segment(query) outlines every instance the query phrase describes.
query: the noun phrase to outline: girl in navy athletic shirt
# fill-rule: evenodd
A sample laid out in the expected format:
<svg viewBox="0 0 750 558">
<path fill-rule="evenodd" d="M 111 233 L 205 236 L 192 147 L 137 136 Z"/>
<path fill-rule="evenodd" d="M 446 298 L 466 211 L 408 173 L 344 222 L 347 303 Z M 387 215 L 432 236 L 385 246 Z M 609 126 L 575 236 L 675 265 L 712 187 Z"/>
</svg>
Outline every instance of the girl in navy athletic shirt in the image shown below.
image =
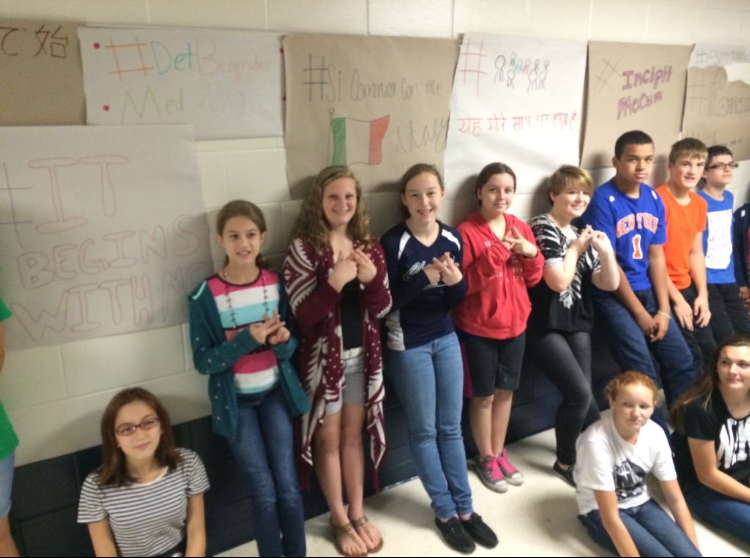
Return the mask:
<svg viewBox="0 0 750 558">
<path fill-rule="evenodd" d="M 440 173 L 431 165 L 419 164 L 410 168 L 401 179 L 402 200 L 408 211 L 408 219 L 390 230 L 381 240 L 386 259 L 393 301 L 392 311 L 386 319 L 388 334 L 386 370 L 404 406 L 409 430 L 411 450 L 422 482 L 431 499 L 437 525 L 448 545 L 459 551 L 466 552 L 475 549 L 474 541 L 493 548 L 499 541 L 492 531 L 473 510 L 461 428 L 463 373 L 461 352 L 449 311 L 465 297 L 466 284 L 462 274 L 463 245 L 460 233 L 438 221 L 438 212 L 444 197 L 444 189 Z"/>
</svg>

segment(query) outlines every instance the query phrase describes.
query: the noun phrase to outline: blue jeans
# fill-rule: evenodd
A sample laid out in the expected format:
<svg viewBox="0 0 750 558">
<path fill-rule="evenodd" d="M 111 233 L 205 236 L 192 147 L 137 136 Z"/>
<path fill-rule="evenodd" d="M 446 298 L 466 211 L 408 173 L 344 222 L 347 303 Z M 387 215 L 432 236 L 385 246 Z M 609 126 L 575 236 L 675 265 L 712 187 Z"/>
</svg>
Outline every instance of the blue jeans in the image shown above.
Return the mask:
<svg viewBox="0 0 750 558">
<path fill-rule="evenodd" d="M 303 503 L 296 474 L 293 435 L 292 419 L 280 388 L 276 387 L 270 391 L 251 396 L 238 397 L 239 411 L 239 422 L 237 436 L 230 440 L 230 446 L 249 484 L 252 507 L 252 519 L 260 556 L 306 556 Z"/>
<path fill-rule="evenodd" d="M 461 429 L 461 415 L 463 400 L 463 371 L 462 358 L 457 336 L 453 333 L 423 345 L 403 351 L 387 350 L 387 371 L 400 400 L 407 419 L 412 457 L 415 461 L 420 479 L 431 500 L 434 513 L 439 519 L 448 519 L 457 514 L 470 514 L 473 510 L 471 490 L 469 485 L 465 451 Z"/>
<path fill-rule="evenodd" d="M 688 505 L 693 513 L 709 523 L 727 531 L 736 536 L 746 541 L 750 541 L 750 504 L 723 495 L 702 484 L 697 483 L 687 487 L 684 493 Z"/>
<path fill-rule="evenodd" d="M 619 509 L 619 515 L 641 556 L 656 557 L 669 557 L 674 556 L 697 557 L 702 555 L 684 532 L 655 501 L 650 500 L 643 505 L 628 509 Z M 583 523 L 592 539 L 602 546 L 617 554 L 616 548 L 602 522 L 599 510 L 595 510 L 584 516 L 579 516 L 579 520 Z"/>
<path fill-rule="evenodd" d="M 11 508 L 11 496 L 14 473 L 15 459 L 15 452 L 14 452 L 0 462 L 0 519 L 1 519 L 9 515 Z"/>
<path fill-rule="evenodd" d="M 664 389 L 667 405 L 671 406 L 696 380 L 696 373 L 692 354 L 674 319 L 670 320 L 667 333 L 663 339 L 655 343 L 649 343 L 631 313 L 614 295 L 594 290 L 594 298 L 599 322 L 605 329 L 605 335 L 609 349 L 623 371 L 637 371 L 647 375 Z M 656 314 L 658 307 L 653 291 L 649 289 L 634 293 L 651 316 Z M 656 410 L 653 419 L 666 430 L 666 422 L 660 408 Z M 652 352 L 660 365 L 661 381 L 658 376 L 651 358 Z"/>
</svg>

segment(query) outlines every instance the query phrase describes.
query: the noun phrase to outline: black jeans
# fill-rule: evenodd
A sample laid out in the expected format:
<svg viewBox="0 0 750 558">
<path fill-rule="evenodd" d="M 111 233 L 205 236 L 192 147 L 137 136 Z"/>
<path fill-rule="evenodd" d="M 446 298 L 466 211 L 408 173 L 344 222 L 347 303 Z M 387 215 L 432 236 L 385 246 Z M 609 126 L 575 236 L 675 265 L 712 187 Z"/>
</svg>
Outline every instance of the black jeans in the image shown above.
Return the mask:
<svg viewBox="0 0 750 558">
<path fill-rule="evenodd" d="M 711 327 L 716 343 L 720 343 L 724 340 L 735 335 L 750 335 L 750 324 L 747 311 L 739 295 L 739 286 L 735 283 L 728 284 L 708 284 L 709 303 L 712 314 Z"/>
<path fill-rule="evenodd" d="M 566 333 L 560 332 L 549 332 L 539 335 L 534 332 L 529 335 L 529 354 L 535 363 L 563 395 L 563 400 L 557 412 L 555 422 L 555 430 L 557 445 L 557 458 L 560 463 L 572 466 L 576 461 L 576 441 L 581 432 L 600 418 L 597 404 L 592 392 L 592 354 L 590 334 L 585 332 Z"/>
<path fill-rule="evenodd" d="M 709 365 L 717 346 L 714 336 L 712 325 L 714 319 L 713 316 L 708 326 L 702 328 L 697 325 L 694 317 L 693 331 L 683 328 L 674 314 L 672 314 L 691 352 L 696 373 L 696 377 L 700 377 L 704 371 Z M 687 289 L 680 291 L 688 305 L 693 309 L 697 295 L 697 291 L 693 283 Z M 713 308 L 709 299 L 709 305 L 713 315 Z"/>
</svg>

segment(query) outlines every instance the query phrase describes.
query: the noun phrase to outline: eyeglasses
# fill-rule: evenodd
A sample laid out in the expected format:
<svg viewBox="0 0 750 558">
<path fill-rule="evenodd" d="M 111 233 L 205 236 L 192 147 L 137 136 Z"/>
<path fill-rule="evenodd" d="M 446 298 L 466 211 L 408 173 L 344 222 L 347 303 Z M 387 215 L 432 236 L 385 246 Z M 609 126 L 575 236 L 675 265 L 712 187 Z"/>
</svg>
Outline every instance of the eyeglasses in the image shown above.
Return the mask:
<svg viewBox="0 0 750 558">
<path fill-rule="evenodd" d="M 149 430 L 158 425 L 160 421 L 158 417 L 150 417 L 145 419 L 139 424 L 132 424 L 128 423 L 120 425 L 115 429 L 115 433 L 120 436 L 130 436 L 134 434 L 138 428 L 144 430 Z"/>
<path fill-rule="evenodd" d="M 739 166 L 739 164 L 735 162 L 731 163 L 719 163 L 706 167 L 707 169 L 712 170 L 714 169 L 721 170 L 737 169 Z"/>
</svg>

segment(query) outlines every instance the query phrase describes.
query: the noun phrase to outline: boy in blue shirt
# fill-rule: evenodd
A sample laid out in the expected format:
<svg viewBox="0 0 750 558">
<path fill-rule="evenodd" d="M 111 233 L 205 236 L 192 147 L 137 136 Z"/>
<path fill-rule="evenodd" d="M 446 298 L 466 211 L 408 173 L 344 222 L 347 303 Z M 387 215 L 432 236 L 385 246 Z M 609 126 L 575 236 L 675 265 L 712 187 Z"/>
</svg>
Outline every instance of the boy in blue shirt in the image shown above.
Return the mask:
<svg viewBox="0 0 750 558">
<path fill-rule="evenodd" d="M 594 299 L 599 321 L 606 331 L 606 338 L 611 352 L 623 371 L 638 371 L 646 374 L 663 387 L 668 404 L 674 402 L 694 382 L 695 374 L 691 352 L 672 317 L 668 293 L 667 272 L 663 246 L 667 239 L 664 205 L 657 192 L 643 182 L 650 177 L 654 159 L 654 143 L 650 136 L 640 131 L 631 131 L 622 135 L 616 142 L 613 163 L 617 173 L 613 179 L 597 188 L 582 219 L 584 224 L 607 234 L 615 250 L 621 275 L 620 287 L 613 294 L 594 289 Z M 661 383 L 650 356 L 652 352 L 660 364 Z M 653 418 L 666 429 L 664 418 L 657 413 Z"/>
<path fill-rule="evenodd" d="M 747 312 L 741 299 L 735 271 L 735 255 L 733 251 L 733 230 L 735 225 L 733 211 L 734 198 L 732 192 L 725 189 L 731 183 L 736 166 L 731 150 L 723 146 L 714 145 L 709 148 L 706 164 L 703 174 L 703 187 L 697 192 L 708 204 L 707 228 L 704 234 L 703 241 L 707 272 L 709 303 L 712 315 L 710 326 L 717 344 L 736 334 L 749 335 L 750 331 Z"/>
</svg>

